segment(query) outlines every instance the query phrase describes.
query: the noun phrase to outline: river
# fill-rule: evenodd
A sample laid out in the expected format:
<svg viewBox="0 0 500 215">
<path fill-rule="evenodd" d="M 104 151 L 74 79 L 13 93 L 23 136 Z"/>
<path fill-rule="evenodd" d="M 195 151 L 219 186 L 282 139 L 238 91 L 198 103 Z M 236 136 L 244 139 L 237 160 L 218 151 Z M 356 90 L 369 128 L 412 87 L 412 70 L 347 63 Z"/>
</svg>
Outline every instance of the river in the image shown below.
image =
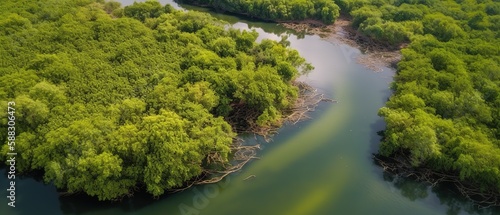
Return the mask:
<svg viewBox="0 0 500 215">
<path fill-rule="evenodd" d="M 394 74 L 393 70 L 386 68 L 380 72 L 374 72 L 356 62 L 356 58 L 361 54 L 359 50 L 343 44 L 325 40 L 315 35 L 299 35 L 276 24 L 245 20 L 232 16 L 212 13 L 213 15 L 230 23 L 233 27 L 243 29 L 253 28 L 260 34 L 259 39 L 279 39 L 281 34 L 288 34 L 292 49 L 297 49 L 301 55 L 315 66 L 315 70 L 301 79 L 310 84 L 329 97 L 338 100 L 338 103 L 323 103 L 310 115 L 312 119 L 293 125 L 284 126 L 270 143 L 263 143 L 263 148 L 259 153 L 260 159 L 252 161 L 240 172 L 232 175 L 218 184 L 194 187 L 183 192 L 166 195 L 156 200 L 142 193 L 118 203 L 103 203 L 91 198 L 82 196 L 60 197 L 53 185 L 46 185 L 32 178 L 19 179 L 16 183 L 16 208 L 8 207 L 5 197 L 0 207 L 0 215 L 35 214 L 57 215 L 62 214 L 97 215 L 196 215 L 337 215 L 351 214 L 390 215 L 395 214 L 416 215 L 451 214 L 499 214 L 499 211 L 475 209 L 471 203 L 462 199 L 445 187 L 433 187 L 410 180 L 399 178 L 383 173 L 382 169 L 374 164 L 371 157 L 377 151 L 380 137 L 375 133 L 385 128 L 383 120 L 377 116 L 377 112 L 390 95 L 389 85 Z M 5 196 L 8 182 L 6 177 L 0 177 L 0 184 Z M 182 5 L 186 9 L 208 11 L 205 9 Z M 179 9 L 179 5 L 168 0 L 163 0 L 161 4 L 170 3 Z M 263 141 L 250 135 L 246 141 Z M 121 0 L 124 5 L 133 3 L 129 0 Z"/>
</svg>

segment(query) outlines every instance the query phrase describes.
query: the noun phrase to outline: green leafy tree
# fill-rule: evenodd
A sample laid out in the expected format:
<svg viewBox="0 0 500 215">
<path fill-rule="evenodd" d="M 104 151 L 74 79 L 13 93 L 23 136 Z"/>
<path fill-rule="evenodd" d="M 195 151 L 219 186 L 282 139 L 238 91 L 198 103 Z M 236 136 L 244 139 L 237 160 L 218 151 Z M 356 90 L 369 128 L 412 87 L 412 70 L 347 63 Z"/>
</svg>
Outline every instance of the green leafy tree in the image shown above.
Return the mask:
<svg viewBox="0 0 500 215">
<path fill-rule="evenodd" d="M 453 18 L 446 16 L 442 14 L 432 14 L 424 17 L 423 22 L 424 28 L 424 32 L 432 34 L 442 41 L 448 41 L 454 38 L 460 38 L 465 36 L 465 33 Z"/>
<path fill-rule="evenodd" d="M 137 187 L 144 187 L 148 193 L 157 196 L 169 189 L 174 189 L 199 176 L 206 170 L 218 169 L 230 166 L 231 146 L 236 135 L 228 117 L 234 113 L 233 108 L 245 101 L 248 112 L 258 114 L 252 118 L 240 113 L 237 117 L 245 118 L 261 126 L 279 125 L 282 113 L 296 100 L 297 89 L 291 84 L 299 73 L 313 69 L 297 52 L 275 41 L 256 42 L 258 33 L 226 28 L 224 23 L 204 13 L 176 11 L 170 6 L 162 6 L 154 0 L 120 8 L 118 3 L 87 0 L 77 1 L 52 1 L 42 4 L 31 1 L 8 1 L 2 2 L 0 25 L 0 105 L 6 111 L 6 101 L 15 101 L 16 133 L 16 148 L 20 154 L 16 165 L 21 174 L 37 171 L 42 171 L 44 180 L 69 193 L 82 192 L 102 200 L 116 200 L 134 193 Z M 281 7 L 269 5 L 269 15 L 290 19 L 290 7 L 283 3 Z M 5 136 L 0 135 L 2 158 L 9 149 Z M 6 129 L 8 113 L 2 111 L 0 128 Z M 330 7 L 324 1 L 320 7 Z"/>
</svg>

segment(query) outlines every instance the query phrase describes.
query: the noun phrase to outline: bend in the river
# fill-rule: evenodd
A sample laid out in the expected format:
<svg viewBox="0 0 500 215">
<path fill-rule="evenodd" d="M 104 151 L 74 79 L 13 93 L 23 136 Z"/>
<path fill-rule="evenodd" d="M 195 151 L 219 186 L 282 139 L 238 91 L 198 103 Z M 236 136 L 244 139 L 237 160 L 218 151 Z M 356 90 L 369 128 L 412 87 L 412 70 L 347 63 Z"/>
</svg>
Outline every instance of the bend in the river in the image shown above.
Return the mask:
<svg viewBox="0 0 500 215">
<path fill-rule="evenodd" d="M 290 34 L 291 47 L 298 50 L 302 56 L 314 65 L 316 69 L 303 79 L 323 93 L 339 101 L 334 104 L 323 103 L 311 115 L 312 119 L 293 126 L 284 126 L 274 138 L 272 143 L 263 144 L 264 149 L 258 153 L 261 159 L 253 161 L 240 172 L 217 184 L 194 187 L 183 192 L 164 196 L 159 200 L 154 200 L 147 196 L 140 196 L 118 203 L 99 203 L 93 199 L 59 197 L 54 187 L 29 179 L 19 180 L 18 205 L 14 210 L 3 204 L 0 207 L 1 214 L 76 214 L 93 215 L 104 214 L 108 215 L 123 214 L 157 214 L 256 215 L 282 215 L 384 214 L 428 215 L 435 214 L 489 214 L 493 211 L 476 211 L 470 204 L 452 195 L 443 188 L 434 188 L 410 180 L 398 179 L 386 174 L 372 162 L 371 154 L 378 149 L 379 137 L 376 132 L 383 129 L 384 123 L 377 115 L 378 109 L 383 106 L 390 94 L 389 86 L 394 71 L 386 68 L 383 72 L 374 72 L 356 63 L 355 58 L 361 54 L 358 50 L 343 44 L 330 42 L 313 35 L 298 36 L 275 24 L 243 21 L 233 16 L 216 14 L 216 16 L 229 22 L 236 28 L 244 29 L 253 28 L 260 34 L 260 38 L 280 39 L 279 34 L 286 32 Z M 134 2 L 129 0 L 121 0 L 124 5 Z M 6 184 L 6 179 L 1 177 L 0 184 Z M 194 7 L 184 7 L 188 9 L 207 10 Z M 246 141 L 256 141 L 252 135 Z M 160 2 L 175 4 L 169 0 Z"/>
</svg>

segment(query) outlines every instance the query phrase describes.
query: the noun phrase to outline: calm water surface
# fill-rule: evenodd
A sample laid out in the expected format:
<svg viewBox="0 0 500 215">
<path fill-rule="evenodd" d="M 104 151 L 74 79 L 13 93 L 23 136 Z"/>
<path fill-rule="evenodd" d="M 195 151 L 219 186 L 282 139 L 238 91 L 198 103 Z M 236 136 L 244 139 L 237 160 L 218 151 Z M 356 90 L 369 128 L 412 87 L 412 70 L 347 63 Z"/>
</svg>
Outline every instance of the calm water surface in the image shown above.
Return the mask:
<svg viewBox="0 0 500 215">
<path fill-rule="evenodd" d="M 497 210 L 477 210 L 468 202 L 456 197 L 453 192 L 444 187 L 432 188 L 424 184 L 391 176 L 382 172 L 381 168 L 373 164 L 371 155 L 378 150 L 379 138 L 376 132 L 385 128 L 382 119 L 377 116 L 377 112 L 390 95 L 389 85 L 394 72 L 387 68 L 381 72 L 374 72 L 356 63 L 356 57 L 360 55 L 359 51 L 349 46 L 324 40 L 316 36 L 295 34 L 275 24 L 243 20 L 237 17 L 219 14 L 212 14 L 219 18 L 228 21 L 233 27 L 243 29 L 255 29 L 260 35 L 259 39 L 279 39 L 281 34 L 289 34 L 292 48 L 297 49 L 316 69 L 303 79 L 328 96 L 340 102 L 335 104 L 322 104 L 311 115 L 312 119 L 295 125 L 283 127 L 272 143 L 263 143 L 263 150 L 259 152 L 260 160 L 253 161 L 240 172 L 217 184 L 195 187 L 180 193 L 166 195 L 156 200 L 145 194 L 138 194 L 132 199 L 128 199 L 118 203 L 101 203 L 91 198 L 79 196 L 69 197 L 59 197 L 54 187 L 29 178 L 17 180 L 16 209 L 9 208 L 5 198 L 0 205 L 0 214 L 16 215 L 21 214 L 43 214 L 116 215 L 120 214 L 135 215 L 334 215 L 354 214 L 387 215 L 394 214 L 417 215 L 450 214 L 500 214 Z M 0 186 L 5 197 L 8 182 L 6 177 L 0 177 Z M 182 5 L 184 9 L 208 11 L 204 9 Z M 262 141 L 251 136 L 247 138 L 249 142 Z M 121 0 L 124 5 L 134 3 L 129 0 Z M 171 1 L 160 1 L 164 4 L 169 3 L 179 6 Z M 250 175 L 256 176 L 245 180 Z"/>
</svg>

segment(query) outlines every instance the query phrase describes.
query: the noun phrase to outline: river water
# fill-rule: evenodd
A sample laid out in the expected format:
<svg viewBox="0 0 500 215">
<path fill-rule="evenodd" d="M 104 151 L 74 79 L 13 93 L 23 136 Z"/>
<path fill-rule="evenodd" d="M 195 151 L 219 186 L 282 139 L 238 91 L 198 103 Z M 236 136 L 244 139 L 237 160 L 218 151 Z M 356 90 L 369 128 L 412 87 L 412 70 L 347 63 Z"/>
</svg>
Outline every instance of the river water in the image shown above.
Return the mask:
<svg viewBox="0 0 500 215">
<path fill-rule="evenodd" d="M 377 116 L 377 112 L 390 95 L 389 85 L 395 72 L 387 68 L 380 72 L 374 72 L 356 62 L 356 57 L 361 54 L 359 50 L 340 43 L 325 40 L 313 35 L 299 35 L 275 24 L 251 21 L 232 16 L 212 13 L 213 15 L 230 23 L 233 27 L 243 29 L 255 29 L 260 35 L 259 39 L 279 39 L 281 34 L 288 34 L 292 49 L 297 49 L 301 55 L 315 66 L 315 70 L 307 76 L 301 78 L 329 97 L 336 99 L 339 103 L 323 103 L 310 115 L 312 119 L 293 125 L 284 126 L 270 143 L 264 143 L 262 149 L 259 153 L 260 159 L 252 161 L 240 172 L 232 175 L 218 184 L 194 187 L 183 192 L 166 195 L 158 199 L 153 199 L 142 193 L 118 203 L 103 203 L 91 198 L 82 196 L 60 197 L 53 185 L 46 185 L 32 178 L 16 180 L 16 208 L 8 207 L 4 197 L 0 206 L 0 214 L 14 215 L 21 214 L 43 214 L 116 215 L 120 214 L 135 215 L 328 215 L 360 214 L 381 215 L 403 214 L 407 215 L 458 214 L 500 214 L 499 211 L 475 209 L 471 203 L 459 198 L 451 191 L 445 187 L 430 187 L 425 184 L 399 178 L 383 173 L 382 169 L 374 164 L 371 157 L 377 151 L 380 137 L 375 133 L 384 128 L 383 120 Z M 5 197 L 8 181 L 6 177 L 0 177 L 0 186 Z M 186 9 L 208 11 L 204 9 L 182 5 Z M 181 7 L 169 0 L 163 0 L 162 4 L 169 3 Z M 247 141 L 263 141 L 250 136 Z M 131 4 L 131 0 L 121 0 L 124 5 Z"/>
</svg>

